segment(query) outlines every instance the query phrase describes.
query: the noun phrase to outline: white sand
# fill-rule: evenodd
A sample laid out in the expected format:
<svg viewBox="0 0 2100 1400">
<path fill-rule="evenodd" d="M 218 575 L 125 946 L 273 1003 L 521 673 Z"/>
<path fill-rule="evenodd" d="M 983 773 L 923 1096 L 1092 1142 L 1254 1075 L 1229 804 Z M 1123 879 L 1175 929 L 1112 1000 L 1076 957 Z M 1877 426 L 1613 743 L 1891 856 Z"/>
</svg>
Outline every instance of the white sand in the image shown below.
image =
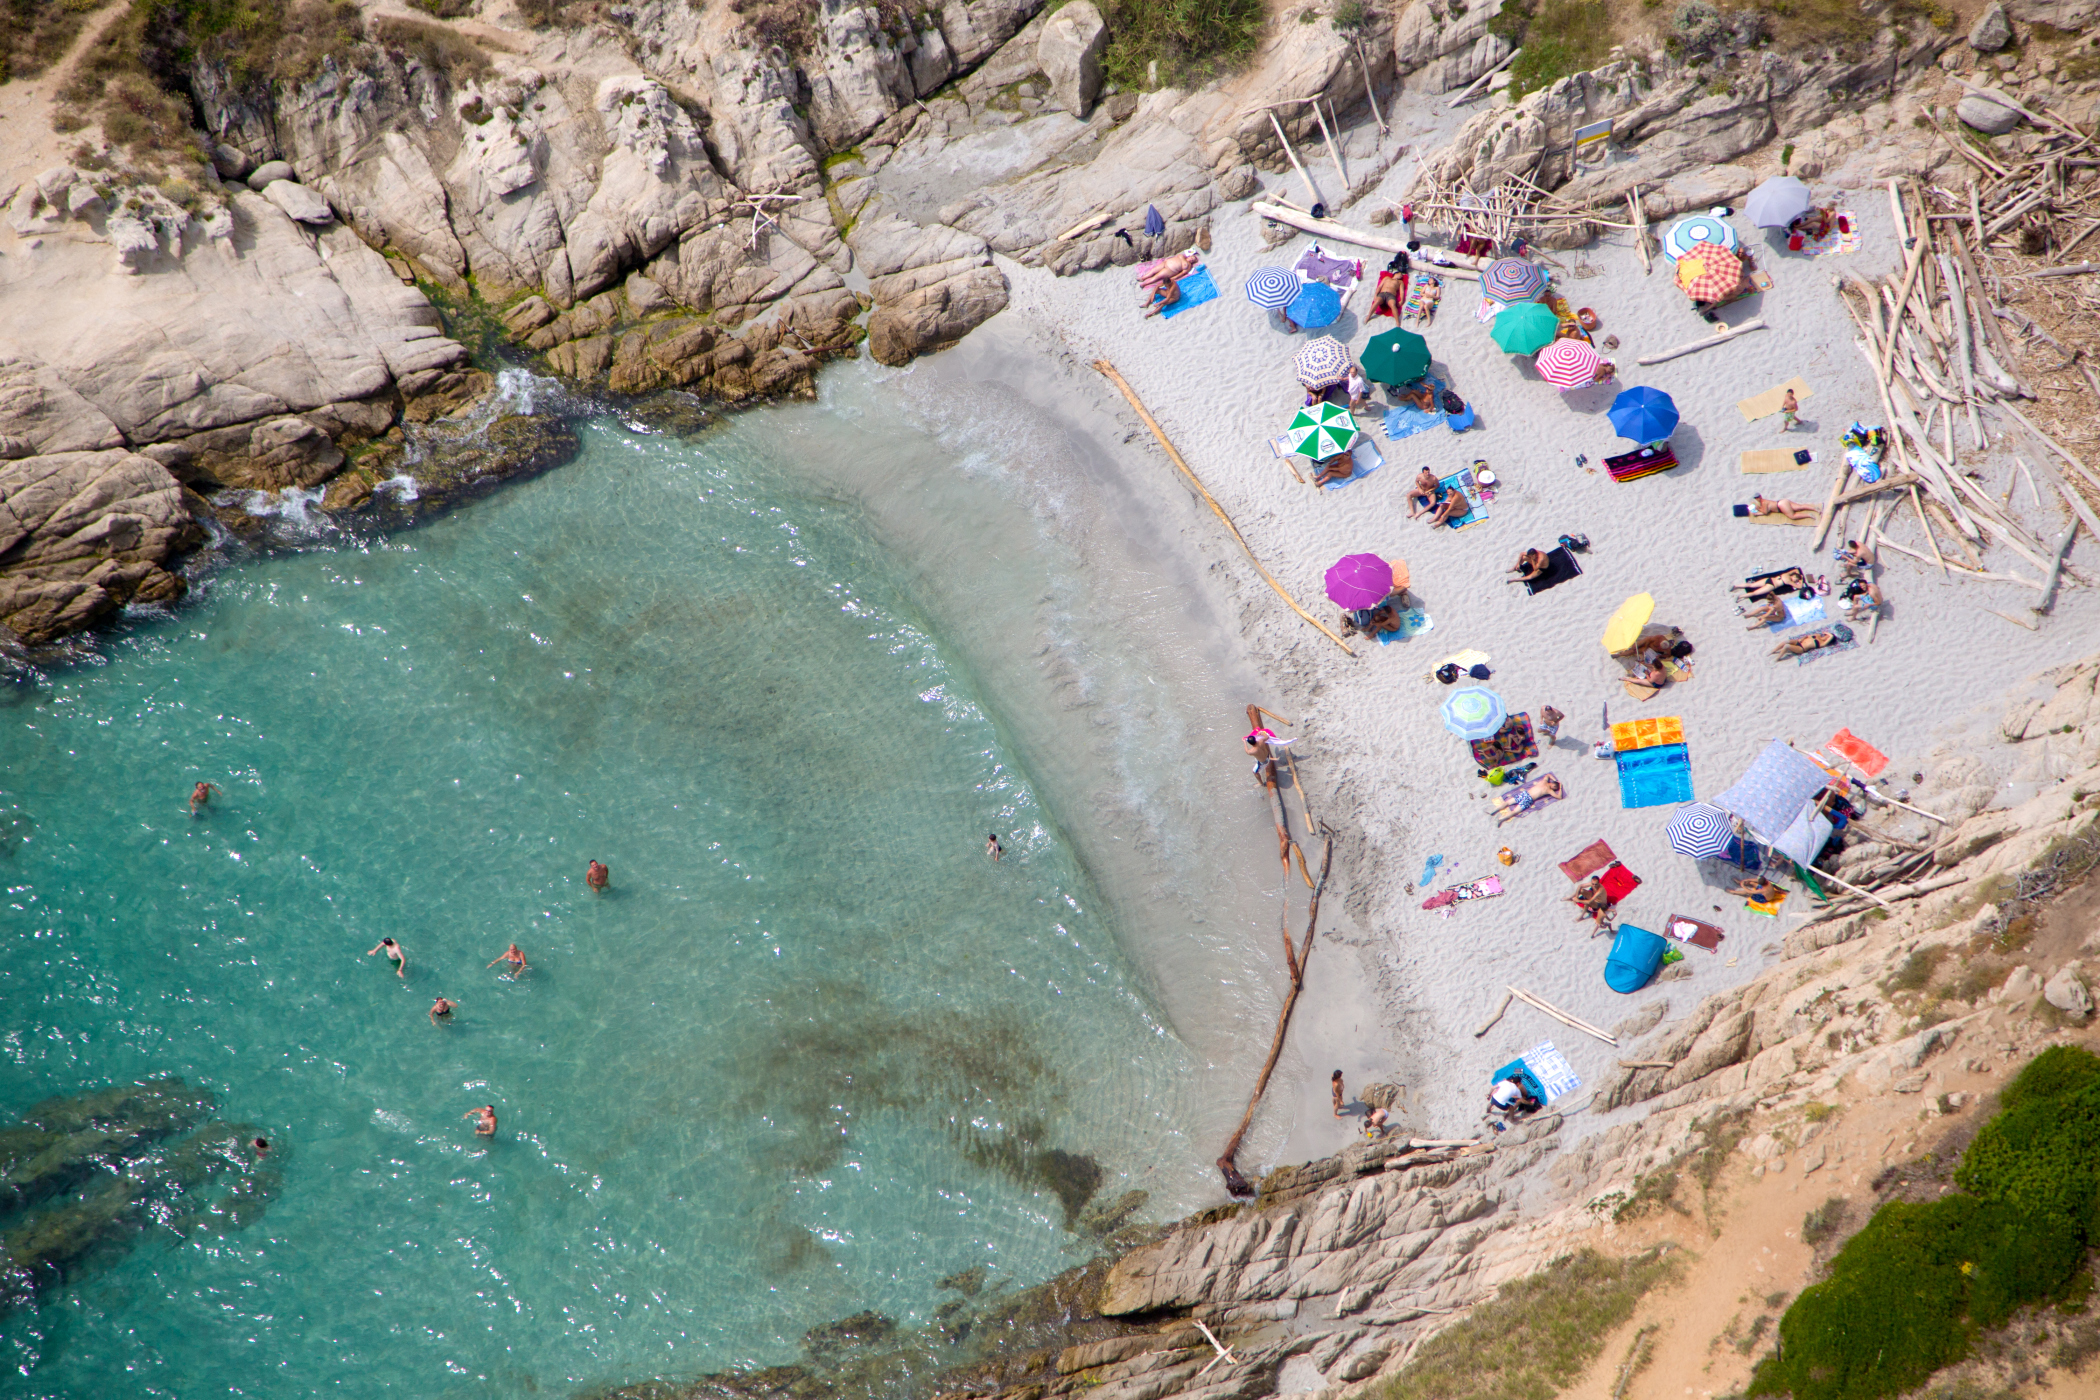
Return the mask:
<svg viewBox="0 0 2100 1400">
<path fill-rule="evenodd" d="M 1387 460 L 1381 472 L 1336 492 L 1301 486 L 1265 446 L 1302 400 L 1287 363 L 1300 342 L 1242 299 L 1239 284 L 1255 265 L 1289 265 L 1311 238 L 1265 251 L 1244 205 L 1221 210 L 1208 262 L 1222 294 L 1172 321 L 1142 319 L 1128 269 L 1064 280 L 1009 265 L 1014 303 L 1003 319 L 1058 338 L 1072 353 L 1044 363 L 1027 396 L 1095 418 L 1106 408 L 1129 426 L 1127 473 L 1173 480 L 1173 469 L 1109 385 L 1084 366 L 1102 356 L 1121 370 L 1271 570 L 1311 612 L 1334 624 L 1321 575 L 1337 556 L 1363 550 L 1406 559 L 1435 628 L 1427 636 L 1346 656 L 1276 599 L 1207 511 L 1176 515 L 1213 597 L 1198 605 L 1237 620 L 1276 709 L 1300 721 L 1298 755 L 1340 839 L 1321 952 L 1259 1135 L 1263 1146 L 1288 1121 L 1288 1139 L 1252 1169 L 1333 1151 L 1354 1127 L 1328 1115 L 1324 1080 L 1331 1066 L 1408 1084 L 1407 1128 L 1443 1137 L 1475 1132 L 1490 1070 L 1542 1039 L 1558 1043 L 1591 1088 L 1607 1080 L 1620 1053 L 1518 1005 L 1483 1039 L 1471 1035 L 1511 981 L 1608 1028 L 1661 996 L 1674 1014 L 1770 965 L 1782 934 L 1808 917 L 1800 893 L 1776 921 L 1745 911 L 1665 843 L 1670 806 L 1623 811 L 1613 765 L 1590 756 L 1606 703 L 1613 719 L 1681 715 L 1699 798 L 1718 794 L 1774 736 L 1815 748 L 1845 725 L 1890 755 L 1897 788 L 1923 763 L 1936 726 L 2040 669 L 2089 652 L 2100 629 L 2096 590 L 2068 587 L 2038 633 L 1988 615 L 1986 607 L 2024 617 L 2035 593 L 2014 585 L 1953 581 L 1890 551 L 1880 577 L 1891 607 L 1874 644 L 1800 665 L 1767 659 L 1774 636 L 1746 633 L 1727 588 L 1752 572 L 1797 563 L 1834 576 L 1828 550 L 1811 558 L 1812 530 L 1750 525 L 1728 511 L 1756 491 L 1822 503 L 1836 472 L 1844 427 L 1882 418 L 1832 274 L 1878 275 L 1896 262 L 1887 194 L 1879 187 L 1836 192 L 1865 229 L 1861 253 L 1812 259 L 1773 253 L 1739 214 L 1734 222 L 1777 285 L 1722 312 L 1731 324 L 1760 315 L 1773 329 L 1646 369 L 1635 358 L 1706 334 L 1662 262 L 1646 276 L 1625 237 L 1556 257 L 1568 295 L 1619 337 L 1619 384 L 1562 396 L 1490 341 L 1466 284 L 1452 279 L 1429 337 L 1437 373 L 1477 407 L 1481 427 L 1457 437 L 1440 428 L 1393 444 L 1364 417 Z M 1436 662 L 1465 647 L 1490 653 L 1494 688 L 1515 712 L 1554 704 L 1570 717 L 1544 763 L 1567 787 L 1568 798 L 1498 830 L 1466 745 L 1441 727 Z M 1710 919 L 1728 933 L 1719 956 L 1688 949 L 1692 976 L 1621 997 L 1601 981 L 1608 943 L 1575 919 L 1558 863 L 1601 836 L 1645 883 L 1620 908 L 1624 922 L 1658 930 L 1673 911 Z M 1609 613 L 1642 590 L 1696 643 L 1696 679 L 1644 704 L 1629 698 L 1597 638 Z M 1617 389 L 1642 383 L 1670 392 L 1681 409 L 1677 470 L 1628 485 L 1611 482 L 1600 459 L 1633 446 L 1616 438 L 1604 413 Z M 1487 522 L 1459 533 L 1405 520 L 1404 487 L 1422 464 L 1447 472 L 1484 457 L 1504 480 Z M 1534 598 L 1504 578 L 1521 547 L 1550 548 L 1562 532 L 1589 535 L 1584 576 Z M 1439 918 L 1408 887 L 1434 852 L 1463 880 L 1499 874 L 1507 894 Z M 1742 420 L 1735 401 L 1801 374 L 1814 388 L 1800 433 Z M 1818 464 L 1783 476 L 1738 473 L 1743 448 L 1812 447 Z M 2000 496 L 2026 443 L 1962 459 Z M 1454 118 L 1404 104 L 1394 137 L 1434 143 Z M 1354 347 L 1391 321 L 1360 325 L 1368 287 L 1330 332 Z M 1243 934 L 1283 982 L 1273 911 Z M 2065 516 L 2060 506 L 2034 510 L 2024 483 L 2013 498 L 2035 532 L 2053 539 Z M 1252 784 L 1217 796 L 1265 832 L 1267 808 Z M 2100 549 L 2081 537 L 2071 559 L 2100 575 Z M 1890 534 L 1923 549 L 1907 507 Z M 1384 182 L 1396 197 L 1413 172 L 1408 158 Z M 1987 567 L 2036 572 L 1999 548 Z M 1521 859 L 1506 871 L 1493 858 L 1506 841 Z M 1340 215 L 1361 228 L 1375 197 Z M 1226 723 L 1244 697 L 1219 697 Z"/>
</svg>

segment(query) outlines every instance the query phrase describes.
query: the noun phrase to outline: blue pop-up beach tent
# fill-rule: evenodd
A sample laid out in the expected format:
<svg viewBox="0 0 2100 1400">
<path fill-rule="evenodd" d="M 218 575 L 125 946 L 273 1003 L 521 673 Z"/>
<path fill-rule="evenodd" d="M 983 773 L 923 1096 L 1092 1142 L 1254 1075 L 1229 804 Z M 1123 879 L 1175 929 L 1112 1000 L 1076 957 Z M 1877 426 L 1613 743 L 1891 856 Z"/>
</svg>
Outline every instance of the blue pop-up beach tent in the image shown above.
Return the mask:
<svg viewBox="0 0 2100 1400">
<path fill-rule="evenodd" d="M 1604 980 L 1611 989 L 1622 994 L 1633 994 L 1646 986 L 1658 972 L 1668 947 L 1667 941 L 1658 934 L 1630 925 L 1620 925 L 1604 968 Z"/>
</svg>

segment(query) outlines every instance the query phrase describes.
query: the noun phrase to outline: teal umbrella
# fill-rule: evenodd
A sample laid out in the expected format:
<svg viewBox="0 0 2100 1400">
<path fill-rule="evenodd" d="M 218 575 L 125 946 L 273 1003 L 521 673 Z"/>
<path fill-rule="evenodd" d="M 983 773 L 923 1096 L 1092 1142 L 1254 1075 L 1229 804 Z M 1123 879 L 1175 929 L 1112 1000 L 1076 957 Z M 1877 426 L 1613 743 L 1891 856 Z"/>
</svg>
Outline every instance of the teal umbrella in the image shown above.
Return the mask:
<svg viewBox="0 0 2100 1400">
<path fill-rule="evenodd" d="M 1377 383 L 1395 385 L 1411 382 L 1424 376 L 1430 368 L 1431 359 L 1426 340 L 1417 333 L 1402 328 L 1394 328 L 1371 338 L 1366 344 L 1360 358 L 1365 377 Z"/>
<path fill-rule="evenodd" d="M 1543 304 L 1534 301 L 1507 306 L 1495 315 L 1490 336 L 1499 347 L 1512 354 L 1533 354 L 1549 344 L 1556 338 L 1559 322 L 1555 313 Z"/>
<path fill-rule="evenodd" d="M 1347 408 L 1323 401 L 1298 412 L 1286 430 L 1285 436 L 1291 452 L 1318 461 L 1349 450 L 1361 433 Z"/>
</svg>

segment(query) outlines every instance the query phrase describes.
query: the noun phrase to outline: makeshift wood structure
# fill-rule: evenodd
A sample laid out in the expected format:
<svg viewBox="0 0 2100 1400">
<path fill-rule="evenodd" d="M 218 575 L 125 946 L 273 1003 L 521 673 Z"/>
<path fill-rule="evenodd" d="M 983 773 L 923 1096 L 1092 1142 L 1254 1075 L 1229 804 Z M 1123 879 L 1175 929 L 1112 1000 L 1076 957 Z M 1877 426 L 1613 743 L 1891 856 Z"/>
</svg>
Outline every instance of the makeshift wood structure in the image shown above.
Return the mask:
<svg viewBox="0 0 2100 1400">
<path fill-rule="evenodd" d="M 1602 228 L 1631 229 L 1635 226 L 1580 207 L 1547 190 L 1523 174 L 1511 174 L 1483 192 L 1474 189 L 1468 181 L 1448 186 L 1432 182 L 1422 197 L 1409 201 L 1416 227 L 1447 234 L 1455 239 L 1472 236 L 1504 246 L 1519 237 L 1534 239 L 1550 231 L 1557 246 L 1568 247 L 1571 227 L 1578 231 L 1571 241 L 1584 242 Z"/>
</svg>

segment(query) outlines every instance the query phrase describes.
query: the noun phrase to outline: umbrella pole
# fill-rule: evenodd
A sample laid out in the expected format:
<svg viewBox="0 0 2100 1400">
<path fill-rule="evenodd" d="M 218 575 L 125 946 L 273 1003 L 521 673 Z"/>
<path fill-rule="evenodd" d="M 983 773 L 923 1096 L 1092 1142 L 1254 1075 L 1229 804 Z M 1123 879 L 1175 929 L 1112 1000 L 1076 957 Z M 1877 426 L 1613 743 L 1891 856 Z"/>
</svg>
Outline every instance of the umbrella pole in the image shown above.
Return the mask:
<svg viewBox="0 0 2100 1400">
<path fill-rule="evenodd" d="M 1323 201 L 1318 190 L 1311 177 L 1297 155 L 1294 148 L 1273 111 L 1269 111 L 1267 114 L 1287 156 L 1305 184 L 1313 205 L 1321 205 Z"/>
<path fill-rule="evenodd" d="M 1262 565 L 1234 522 L 1204 486 L 1120 373 L 1107 360 L 1096 360 L 1093 366 L 1115 384 L 1158 440 L 1169 457 L 1192 484 L 1240 545 L 1258 573 L 1292 610 L 1351 656 L 1357 654 L 1343 640 L 1305 610 Z"/>
</svg>

